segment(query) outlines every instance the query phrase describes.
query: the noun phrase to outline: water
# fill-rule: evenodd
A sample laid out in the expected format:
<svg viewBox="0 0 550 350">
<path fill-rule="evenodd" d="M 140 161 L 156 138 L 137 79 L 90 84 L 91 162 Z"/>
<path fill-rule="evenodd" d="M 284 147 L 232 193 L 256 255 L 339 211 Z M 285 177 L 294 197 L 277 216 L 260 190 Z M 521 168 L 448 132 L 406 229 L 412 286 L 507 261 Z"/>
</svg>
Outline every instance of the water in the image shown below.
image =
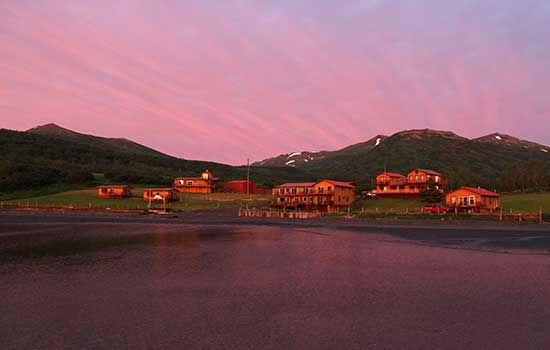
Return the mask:
<svg viewBox="0 0 550 350">
<path fill-rule="evenodd" d="M 0 334 L 3 349 L 484 349 L 550 349 L 550 257 L 537 254 L 507 254 L 425 246 L 373 231 L 363 233 L 314 228 L 113 224 L 50 224 L 46 225 L 4 225 L 0 231 Z"/>
</svg>

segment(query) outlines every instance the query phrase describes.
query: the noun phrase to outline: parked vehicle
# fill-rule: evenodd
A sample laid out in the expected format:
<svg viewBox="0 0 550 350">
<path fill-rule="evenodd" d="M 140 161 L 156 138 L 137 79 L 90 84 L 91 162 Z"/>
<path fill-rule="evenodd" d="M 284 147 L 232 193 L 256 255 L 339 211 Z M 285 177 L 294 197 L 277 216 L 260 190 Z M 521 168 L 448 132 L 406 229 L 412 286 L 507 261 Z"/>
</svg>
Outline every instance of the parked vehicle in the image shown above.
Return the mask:
<svg viewBox="0 0 550 350">
<path fill-rule="evenodd" d="M 422 211 L 426 213 L 431 213 L 444 214 L 448 212 L 449 210 L 449 208 L 442 204 L 438 203 L 436 204 L 428 204 L 423 207 Z"/>
<path fill-rule="evenodd" d="M 361 198 L 364 199 L 377 199 L 378 197 L 373 192 L 369 191 L 363 191 L 361 194 Z"/>
</svg>

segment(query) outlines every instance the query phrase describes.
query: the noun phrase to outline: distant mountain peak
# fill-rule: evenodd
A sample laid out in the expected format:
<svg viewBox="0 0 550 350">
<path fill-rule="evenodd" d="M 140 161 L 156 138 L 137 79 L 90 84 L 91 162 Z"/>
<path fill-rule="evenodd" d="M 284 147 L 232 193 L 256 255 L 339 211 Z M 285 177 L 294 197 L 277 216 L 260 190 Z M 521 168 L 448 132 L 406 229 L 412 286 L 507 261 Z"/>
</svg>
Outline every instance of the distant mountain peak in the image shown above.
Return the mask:
<svg viewBox="0 0 550 350">
<path fill-rule="evenodd" d="M 50 123 L 38 126 L 37 126 L 26 131 L 27 132 L 36 134 L 47 135 L 71 135 L 78 134 L 78 133 L 69 129 L 60 126 L 54 123 Z"/>
<path fill-rule="evenodd" d="M 503 133 L 496 132 L 480 137 L 471 140 L 473 141 L 485 143 L 505 145 L 512 146 L 522 146 L 525 148 L 539 148 L 544 152 L 548 152 L 548 147 L 534 142 L 520 139 L 516 137 L 505 134 Z"/>
<path fill-rule="evenodd" d="M 393 136 L 403 137 L 407 139 L 420 140 L 428 136 L 436 136 L 454 139 L 466 140 L 467 139 L 454 133 L 450 131 L 437 130 L 431 129 L 425 128 L 427 129 L 417 129 L 405 130 L 394 134 Z"/>
</svg>

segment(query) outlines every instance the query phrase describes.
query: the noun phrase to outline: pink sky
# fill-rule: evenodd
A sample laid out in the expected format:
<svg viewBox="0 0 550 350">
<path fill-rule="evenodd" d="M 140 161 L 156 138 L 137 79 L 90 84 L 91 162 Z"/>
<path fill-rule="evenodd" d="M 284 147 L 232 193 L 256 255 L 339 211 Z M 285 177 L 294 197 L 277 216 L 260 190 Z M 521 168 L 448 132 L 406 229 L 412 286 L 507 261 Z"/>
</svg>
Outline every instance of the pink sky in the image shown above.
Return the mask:
<svg viewBox="0 0 550 350">
<path fill-rule="evenodd" d="M 550 25 L 550 6 L 548 1 L 488 0 L 484 1 L 384 0 L 296 0 L 98 1 L 0 1 L 0 127 L 21 130 L 52 122 L 77 131 L 110 137 L 124 137 L 176 156 L 237 164 L 298 150 L 336 149 L 371 138 L 377 134 L 391 134 L 403 129 L 424 128 L 450 130 L 469 138 L 498 131 L 550 145 Z"/>
</svg>

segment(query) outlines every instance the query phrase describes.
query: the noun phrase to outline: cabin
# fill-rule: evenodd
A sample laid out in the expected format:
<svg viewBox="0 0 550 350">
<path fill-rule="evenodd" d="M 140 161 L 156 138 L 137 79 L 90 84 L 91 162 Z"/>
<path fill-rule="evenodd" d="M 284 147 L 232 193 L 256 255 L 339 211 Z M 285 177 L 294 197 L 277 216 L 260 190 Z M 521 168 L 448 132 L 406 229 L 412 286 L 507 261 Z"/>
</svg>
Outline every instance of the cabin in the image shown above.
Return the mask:
<svg viewBox="0 0 550 350">
<path fill-rule="evenodd" d="M 103 185 L 97 187 L 97 195 L 99 198 L 118 199 L 130 197 L 132 196 L 131 187 L 127 185 Z"/>
<path fill-rule="evenodd" d="M 217 185 L 220 179 L 215 177 L 209 170 L 204 170 L 206 171 L 202 172 L 200 177 L 179 177 L 174 180 L 173 184 L 173 188 L 179 192 L 190 193 L 211 193 L 216 191 Z"/>
<path fill-rule="evenodd" d="M 173 188 L 145 188 L 143 194 L 143 199 L 146 201 L 163 202 L 167 202 L 176 201 L 179 199 L 176 192 Z"/>
<path fill-rule="evenodd" d="M 458 211 L 473 212 L 480 212 L 496 210 L 500 208 L 500 194 L 478 187 L 462 187 L 447 194 L 445 198 L 446 205 L 450 208 Z"/>
<path fill-rule="evenodd" d="M 414 169 L 406 175 L 395 173 L 384 172 L 377 175 L 373 181 L 373 194 L 380 198 L 393 198 L 416 199 L 420 199 L 420 194 L 429 184 L 433 184 L 437 190 L 444 192 L 447 182 L 441 173 L 427 169 Z"/>
<path fill-rule="evenodd" d="M 276 187 L 272 190 L 273 200 L 272 206 L 291 209 L 330 211 L 334 210 L 338 210 L 351 205 L 355 199 L 356 184 L 349 182 L 344 182 L 326 179 L 316 182 L 290 183 L 286 183 Z"/>
</svg>

